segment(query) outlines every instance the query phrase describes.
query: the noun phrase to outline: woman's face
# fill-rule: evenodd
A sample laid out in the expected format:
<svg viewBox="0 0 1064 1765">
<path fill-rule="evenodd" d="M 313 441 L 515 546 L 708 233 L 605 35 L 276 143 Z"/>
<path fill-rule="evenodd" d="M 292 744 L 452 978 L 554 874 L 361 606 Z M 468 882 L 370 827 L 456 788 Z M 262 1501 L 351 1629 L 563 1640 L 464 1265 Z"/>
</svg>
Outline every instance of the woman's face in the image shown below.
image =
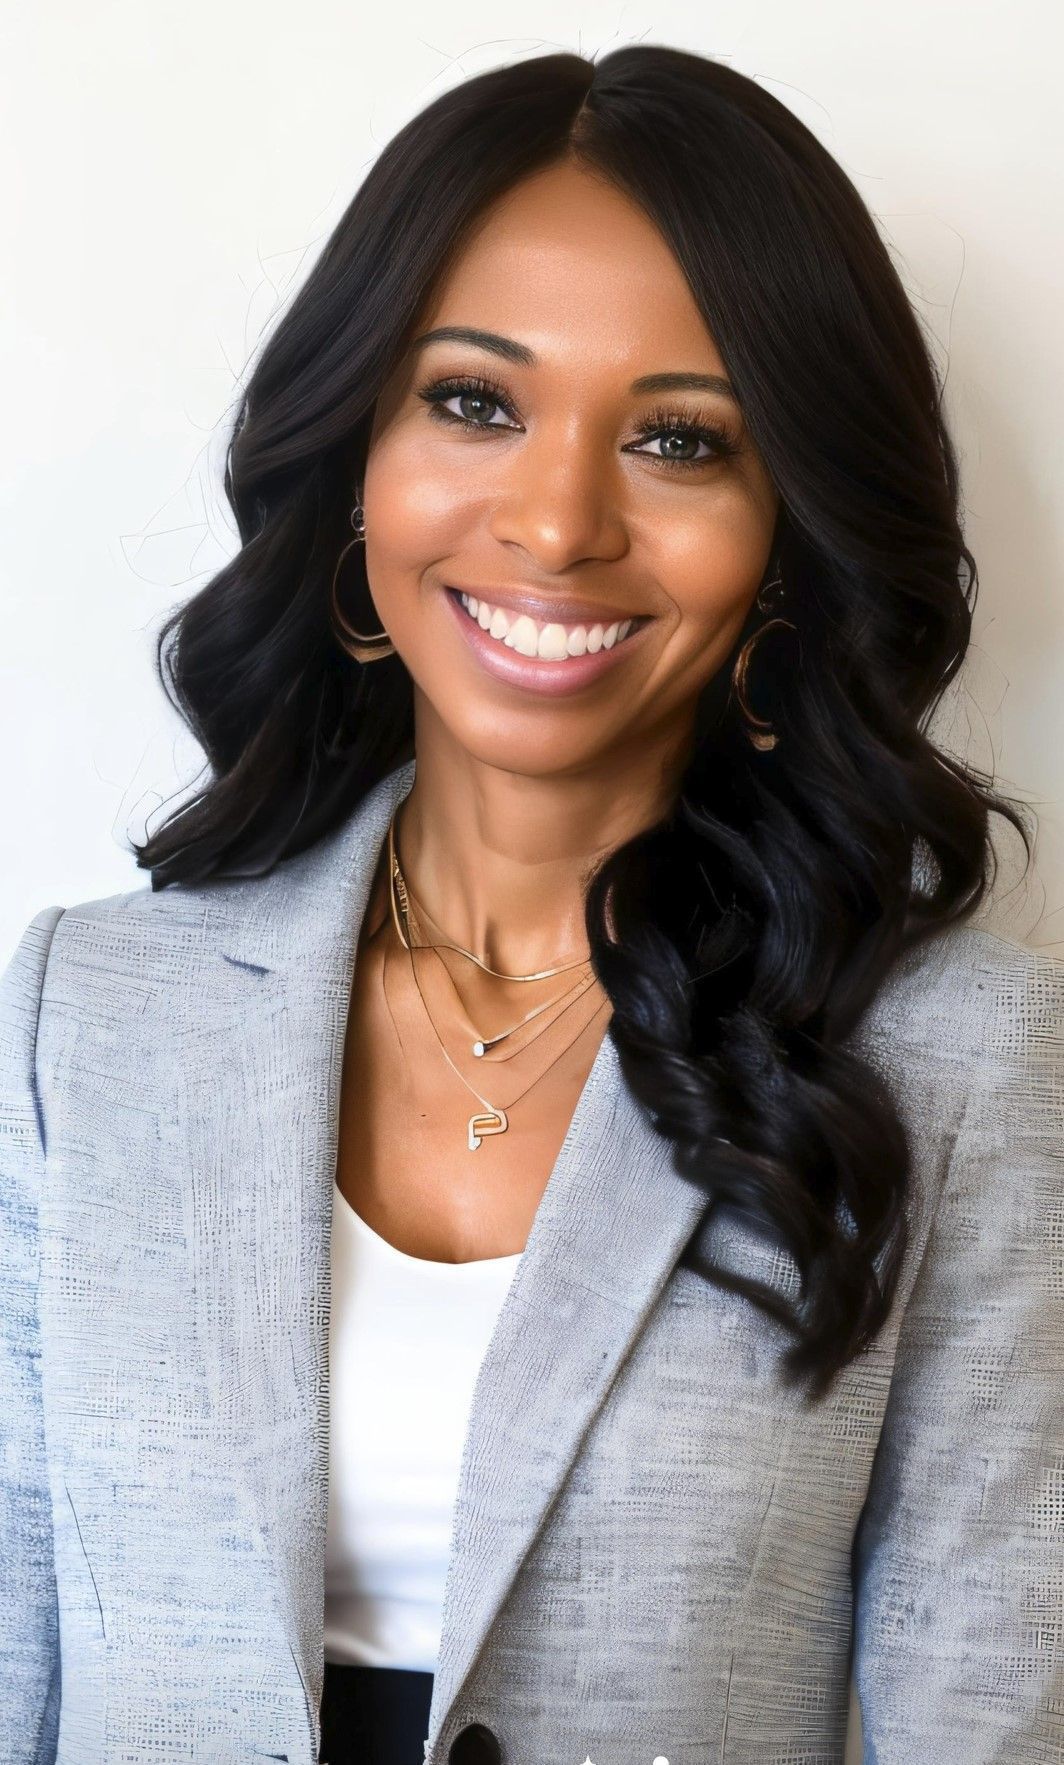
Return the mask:
<svg viewBox="0 0 1064 1765">
<path fill-rule="evenodd" d="M 685 749 L 699 692 L 728 656 L 768 565 L 779 499 L 726 388 L 725 367 L 670 250 L 642 211 L 607 183 L 567 162 L 533 176 L 495 202 L 441 279 L 376 407 L 363 487 L 368 579 L 377 612 L 414 681 L 417 714 L 427 708 L 459 745 L 486 764 L 526 775 L 577 773 L 607 761 Z M 442 326 L 490 333 L 495 346 L 458 337 L 415 341 Z M 668 375 L 714 382 L 639 388 L 640 379 Z M 607 648 L 612 629 L 636 620 L 628 635 Z M 456 589 L 479 603 L 476 617 L 462 607 Z"/>
</svg>

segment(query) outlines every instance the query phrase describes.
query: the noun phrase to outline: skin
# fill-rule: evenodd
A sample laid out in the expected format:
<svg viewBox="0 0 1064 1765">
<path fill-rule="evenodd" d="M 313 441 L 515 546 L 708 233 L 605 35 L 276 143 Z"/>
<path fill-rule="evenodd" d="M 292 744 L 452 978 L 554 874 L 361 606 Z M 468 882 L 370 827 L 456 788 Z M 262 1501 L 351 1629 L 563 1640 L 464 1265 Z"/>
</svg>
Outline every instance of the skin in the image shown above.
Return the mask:
<svg viewBox="0 0 1064 1765">
<path fill-rule="evenodd" d="M 439 342 L 402 354 L 377 403 L 362 485 L 368 578 L 375 608 L 413 679 L 417 780 L 395 823 L 404 874 L 432 918 L 431 933 L 472 949 L 492 968 L 520 974 L 586 958 L 582 895 L 587 871 L 602 855 L 659 819 L 675 796 L 690 751 L 696 698 L 729 654 L 771 560 L 779 497 L 730 397 L 704 391 L 633 394 L 634 378 L 675 369 L 725 377 L 725 366 L 670 249 L 641 209 L 599 177 L 567 160 L 529 178 L 497 200 L 462 244 L 408 335 L 447 325 L 479 327 L 528 346 L 538 365 L 517 365 L 465 343 Z M 454 1260 L 520 1249 L 606 1023 L 601 1012 L 513 1119 L 512 1129 L 469 1156 L 462 1129 L 476 1103 L 443 1060 L 391 923 L 382 861 L 362 932 L 344 1082 L 364 1106 L 349 1115 L 342 1189 L 371 1225 L 412 1253 Z M 653 616 L 636 652 L 582 690 L 554 700 L 523 691 L 490 676 L 463 639 L 443 584 L 519 584 Z M 468 1051 L 467 1020 L 488 1034 L 514 1023 L 574 976 L 525 985 L 491 979 L 457 956 L 445 959 L 462 999 L 450 987 L 439 956 L 417 959 L 422 990 L 453 1059 L 484 1096 L 494 1077 Z M 694 423 L 711 413 L 740 451 L 721 459 L 692 437 L 681 450 L 706 462 L 685 472 L 661 463 L 662 433 L 640 440 L 639 425 L 660 405 Z M 474 433 L 435 418 L 418 390 L 439 377 L 482 374 L 504 390 L 510 409 L 451 395 L 446 406 L 492 429 Z M 506 1104 L 571 1040 L 583 1006 L 528 1058 L 494 1070 L 497 1099 Z M 384 1122 L 421 1153 L 404 1162 L 423 1174 L 399 1182 Z"/>
</svg>

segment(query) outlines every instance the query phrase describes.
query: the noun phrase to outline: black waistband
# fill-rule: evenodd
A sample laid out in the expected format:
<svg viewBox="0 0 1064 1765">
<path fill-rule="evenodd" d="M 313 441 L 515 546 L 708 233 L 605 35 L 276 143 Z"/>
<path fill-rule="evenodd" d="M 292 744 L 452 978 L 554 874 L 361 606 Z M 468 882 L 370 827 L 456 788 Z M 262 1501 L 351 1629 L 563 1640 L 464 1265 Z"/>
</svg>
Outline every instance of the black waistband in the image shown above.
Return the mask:
<svg viewBox="0 0 1064 1765">
<path fill-rule="evenodd" d="M 434 1676 L 431 1672 L 397 1668 L 326 1663 L 321 1711 L 322 1741 L 319 1757 L 320 1765 L 422 1765 Z"/>
</svg>

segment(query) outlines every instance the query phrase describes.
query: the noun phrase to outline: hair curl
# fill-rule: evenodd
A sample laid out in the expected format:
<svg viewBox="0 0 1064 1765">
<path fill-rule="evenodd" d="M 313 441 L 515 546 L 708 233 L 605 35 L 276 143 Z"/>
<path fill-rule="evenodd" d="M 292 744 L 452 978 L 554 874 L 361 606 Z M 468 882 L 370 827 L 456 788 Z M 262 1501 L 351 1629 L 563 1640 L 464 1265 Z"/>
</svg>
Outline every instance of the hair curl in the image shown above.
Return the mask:
<svg viewBox="0 0 1064 1765">
<path fill-rule="evenodd" d="M 666 46 L 621 47 L 596 62 L 572 53 L 545 54 L 471 78 L 423 109 L 381 152 L 252 371 L 229 442 L 224 481 L 243 547 L 161 627 L 155 660 L 164 688 L 206 753 L 211 782 L 136 849 L 154 887 L 260 873 L 326 834 L 387 773 L 413 756 L 413 684 L 399 656 L 358 668 L 336 643 L 328 617 L 330 584 L 380 390 L 426 297 L 481 210 L 524 176 L 566 157 L 598 171 L 643 208 L 672 249 L 719 350 L 782 504 L 777 548 L 795 631 L 778 627 L 756 648 L 753 695 L 781 738 L 772 752 L 754 751 L 729 695 L 730 660 L 700 695 L 695 748 L 669 816 L 608 855 L 586 888 L 586 931 L 626 1083 L 674 1145 L 677 1168 L 711 1198 L 737 1209 L 792 1253 L 802 1281 L 794 1304 L 708 1265 L 701 1272 L 782 1318 L 793 1337 L 783 1372 L 817 1397 L 886 1320 L 905 1251 L 910 1154 L 900 1114 L 874 1071 L 843 1045 L 902 949 L 974 910 L 994 879 L 989 813 L 1005 815 L 1032 851 L 1020 810 L 923 733 L 968 647 L 977 573 L 958 520 L 958 465 L 942 413 L 942 389 L 923 334 L 872 218 L 845 172 L 793 113 L 750 79 L 718 62 Z"/>
</svg>

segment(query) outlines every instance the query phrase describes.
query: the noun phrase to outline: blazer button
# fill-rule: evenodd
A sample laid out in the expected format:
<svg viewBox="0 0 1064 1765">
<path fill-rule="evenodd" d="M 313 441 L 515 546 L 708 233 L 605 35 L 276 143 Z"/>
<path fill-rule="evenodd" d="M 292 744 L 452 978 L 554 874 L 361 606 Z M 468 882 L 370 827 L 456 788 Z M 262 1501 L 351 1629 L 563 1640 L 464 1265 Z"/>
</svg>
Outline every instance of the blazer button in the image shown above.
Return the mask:
<svg viewBox="0 0 1064 1765">
<path fill-rule="evenodd" d="M 451 1743 L 448 1753 L 448 1765 L 502 1765 L 503 1753 L 499 1740 L 490 1727 L 475 1721 L 458 1732 Z"/>
</svg>

